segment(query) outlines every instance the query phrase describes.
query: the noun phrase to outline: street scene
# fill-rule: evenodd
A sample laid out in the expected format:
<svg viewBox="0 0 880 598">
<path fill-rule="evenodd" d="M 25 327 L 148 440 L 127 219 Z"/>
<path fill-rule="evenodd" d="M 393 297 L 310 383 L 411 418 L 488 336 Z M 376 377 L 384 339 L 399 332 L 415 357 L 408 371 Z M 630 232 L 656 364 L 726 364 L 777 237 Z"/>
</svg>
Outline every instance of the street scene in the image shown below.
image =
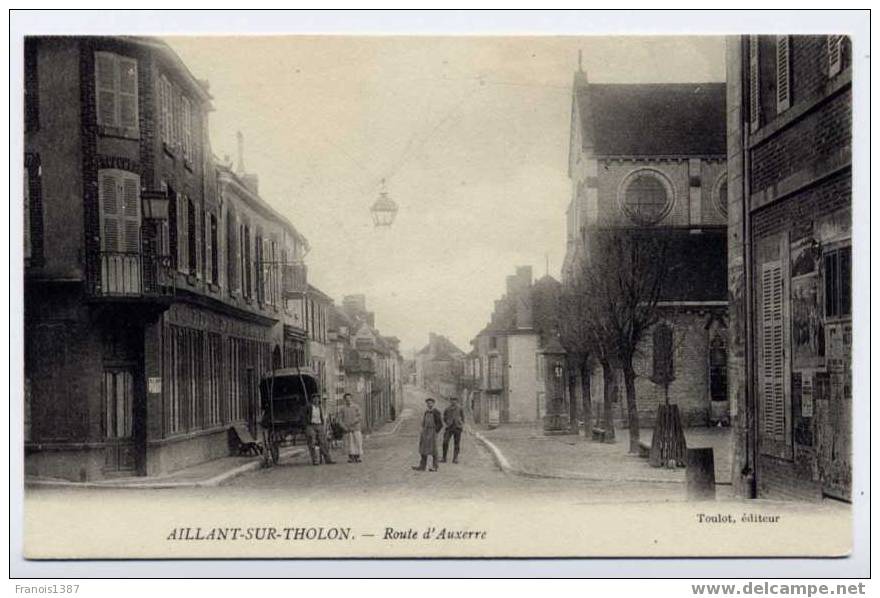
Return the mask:
<svg viewBox="0 0 880 598">
<path fill-rule="evenodd" d="M 741 555 L 840 556 L 850 547 L 853 479 L 852 47 L 844 35 L 734 35 L 723 37 L 469 37 L 240 36 L 236 37 L 38 36 L 24 38 L 24 375 L 21 402 L 27 548 L 35 558 L 156 556 L 213 556 L 186 542 L 273 512 L 303 519 L 349 544 L 286 547 L 278 556 L 400 556 L 400 547 L 363 542 L 431 537 L 439 512 L 459 527 L 443 531 L 468 544 L 417 547 L 423 556 Z M 89 503 L 122 525 L 138 512 L 148 541 L 126 537 L 93 547 L 51 538 L 50 527 Z M 789 538 L 812 526 L 826 534 L 807 548 Z M 274 556 L 267 547 L 235 547 L 221 556 Z M 744 527 L 763 525 L 757 547 Z M 618 538 L 621 523 L 645 533 Z"/>
</svg>

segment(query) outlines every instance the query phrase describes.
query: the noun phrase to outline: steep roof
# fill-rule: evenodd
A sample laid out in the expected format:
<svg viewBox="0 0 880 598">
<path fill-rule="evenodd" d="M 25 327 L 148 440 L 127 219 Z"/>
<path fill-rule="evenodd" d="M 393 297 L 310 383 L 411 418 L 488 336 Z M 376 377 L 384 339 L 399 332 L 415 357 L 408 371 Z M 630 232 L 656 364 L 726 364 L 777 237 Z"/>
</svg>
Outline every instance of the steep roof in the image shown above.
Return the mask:
<svg viewBox="0 0 880 598">
<path fill-rule="evenodd" d="M 584 149 L 592 145 L 592 154 L 599 155 L 726 155 L 726 85 L 722 83 L 687 83 L 683 84 L 586 84 L 575 91 L 580 118 Z"/>
</svg>

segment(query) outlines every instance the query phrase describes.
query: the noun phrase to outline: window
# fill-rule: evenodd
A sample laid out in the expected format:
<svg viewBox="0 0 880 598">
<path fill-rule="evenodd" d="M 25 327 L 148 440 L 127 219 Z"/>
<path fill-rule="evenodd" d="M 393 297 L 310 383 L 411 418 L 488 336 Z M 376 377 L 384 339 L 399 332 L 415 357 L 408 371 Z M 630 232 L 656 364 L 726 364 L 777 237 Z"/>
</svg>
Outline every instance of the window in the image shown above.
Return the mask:
<svg viewBox="0 0 880 598">
<path fill-rule="evenodd" d="M 210 241 L 207 247 L 208 250 L 206 276 L 209 282 L 215 284 L 219 284 L 219 273 L 218 232 L 218 226 L 216 214 L 210 212 L 209 219 L 209 231 Z"/>
<path fill-rule="evenodd" d="M 490 344 L 489 342 L 490 349 L 497 349 L 497 337 L 492 336 L 494 337 L 490 337 Z"/>
<path fill-rule="evenodd" d="M 750 35 L 748 44 L 749 48 L 749 115 L 750 131 L 754 133 L 760 126 L 760 101 L 759 86 L 760 82 L 759 75 L 759 47 L 758 49 L 759 37 L 756 35 Z"/>
<path fill-rule="evenodd" d="M 826 39 L 828 62 L 828 76 L 832 77 L 839 73 L 842 69 L 843 63 L 843 44 L 844 36 L 840 35 L 829 35 Z"/>
<path fill-rule="evenodd" d="M 98 172 L 99 183 L 98 187 L 101 240 L 100 270 L 102 292 L 110 294 L 138 293 L 140 289 L 140 242 L 141 210 L 139 193 L 140 179 L 137 174 L 115 169 L 103 169 Z"/>
<path fill-rule="evenodd" d="M 760 365 L 762 377 L 763 410 L 763 432 L 768 438 L 778 441 L 784 441 L 786 437 L 786 421 L 784 387 L 784 344 L 783 321 L 783 283 L 781 262 L 774 261 L 763 264 L 761 275 L 761 306 L 760 310 L 762 335 L 761 348 L 762 357 Z"/>
<path fill-rule="evenodd" d="M 241 237 L 243 248 L 241 253 L 242 259 L 242 264 L 243 294 L 246 299 L 251 299 L 252 293 L 252 270 L 251 255 L 250 232 L 249 226 L 244 225 Z"/>
<path fill-rule="evenodd" d="M 138 81 L 137 60 L 107 52 L 96 52 L 95 57 L 96 107 L 98 125 L 108 128 L 111 134 L 136 137 L 138 133 Z"/>
<path fill-rule="evenodd" d="M 255 276 L 255 284 L 258 303 L 261 305 L 266 301 L 265 292 L 264 269 L 263 262 L 265 258 L 263 254 L 264 246 L 264 241 L 258 229 L 254 242 L 254 247 L 256 267 Z"/>
<path fill-rule="evenodd" d="M 197 217 L 197 210 L 195 204 L 191 199 L 187 199 L 186 203 L 187 217 L 187 222 L 188 270 L 189 274 L 197 274 L 197 233 L 196 228 L 198 220 Z"/>
<path fill-rule="evenodd" d="M 161 139 L 165 146 L 170 148 L 175 145 L 174 134 L 174 123 L 173 96 L 172 87 L 170 81 L 163 75 L 159 80 L 159 91 L 158 89 L 160 111 L 159 118 L 159 123 Z"/>
<path fill-rule="evenodd" d="M 782 113 L 790 107 L 790 43 L 791 37 L 787 35 L 777 36 L 776 53 L 776 79 L 777 113 Z"/>
<path fill-rule="evenodd" d="M 233 211 L 227 211 L 226 243 L 227 261 L 226 259 L 227 271 L 227 283 L 230 294 L 239 289 L 239 283 L 238 268 L 240 263 L 240 259 L 238 255 L 239 245 L 237 234 L 237 225 L 235 215 Z"/>
<path fill-rule="evenodd" d="M 177 258 L 178 270 L 184 273 L 189 273 L 189 248 L 190 250 L 189 235 L 190 228 L 189 223 L 189 202 L 185 195 L 177 194 L 176 209 L 177 220 L 176 224 L 177 236 Z"/>
<path fill-rule="evenodd" d="M 718 180 L 716 184 L 715 199 L 716 206 L 721 214 L 726 218 L 728 214 L 728 178 L 725 172 Z"/>
<path fill-rule="evenodd" d="M 206 384 L 205 424 L 210 427 L 221 423 L 221 413 L 220 409 L 221 399 L 221 382 L 223 367 L 222 336 L 217 333 L 208 333 L 208 351 L 207 360 L 208 368 Z"/>
<path fill-rule="evenodd" d="M 710 397 L 712 401 L 724 401 L 728 400 L 727 393 L 727 342 L 724 334 L 720 332 L 716 332 L 710 341 L 709 350 L 709 375 Z"/>
<path fill-rule="evenodd" d="M 825 316 L 829 318 L 851 317 L 851 247 L 845 247 L 825 253 L 823 260 L 824 289 L 825 299 Z"/>
<path fill-rule="evenodd" d="M 624 181 L 622 186 L 623 190 L 622 205 L 623 210 L 636 224 L 647 225 L 657 224 L 672 208 L 672 185 L 658 170 L 641 169 L 629 174 Z"/>
<path fill-rule="evenodd" d="M 186 160 L 193 160 L 192 116 L 192 108 L 190 100 L 185 96 L 181 96 L 181 121 L 182 145 L 183 155 Z"/>
</svg>

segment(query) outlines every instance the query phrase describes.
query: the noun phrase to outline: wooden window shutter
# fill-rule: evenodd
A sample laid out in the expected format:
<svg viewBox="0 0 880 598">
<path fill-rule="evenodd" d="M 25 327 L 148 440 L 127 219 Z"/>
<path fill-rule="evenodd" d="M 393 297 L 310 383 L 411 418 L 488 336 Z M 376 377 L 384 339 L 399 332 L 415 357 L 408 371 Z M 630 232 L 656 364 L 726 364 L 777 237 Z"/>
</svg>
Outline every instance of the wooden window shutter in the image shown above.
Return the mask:
<svg viewBox="0 0 880 598">
<path fill-rule="evenodd" d="M 828 60 L 828 76 L 833 77 L 841 71 L 842 63 L 841 49 L 843 36 L 841 35 L 830 35 L 826 37 Z"/>
<path fill-rule="evenodd" d="M 791 103 L 791 92 L 790 85 L 791 81 L 790 66 L 790 50 L 791 36 L 785 35 L 777 36 L 777 50 L 776 54 L 777 74 L 777 113 L 782 113 L 790 107 Z"/>
<path fill-rule="evenodd" d="M 135 131 L 138 129 L 138 84 L 137 63 L 135 59 L 117 57 L 117 61 L 119 81 L 118 94 L 119 116 L 119 126 Z"/>
<path fill-rule="evenodd" d="M 105 252 L 116 252 L 121 251 L 122 240 L 120 211 L 117 177 L 115 171 L 104 170 L 99 173 L 99 196 L 101 227 L 101 250 Z"/>
<path fill-rule="evenodd" d="M 173 90 L 170 81 L 166 78 L 164 81 L 164 99 L 165 137 L 164 141 L 169 147 L 173 147 L 174 143 L 174 121 L 173 98 Z"/>
<path fill-rule="evenodd" d="M 216 238 L 216 229 L 211 212 L 206 210 L 204 215 L 205 231 L 204 240 L 205 250 L 204 269 L 206 282 L 212 283 L 216 283 L 213 277 L 214 266 L 213 262 L 215 258 L 213 248 L 213 244 Z"/>
<path fill-rule="evenodd" d="M 95 62 L 96 101 L 97 123 L 104 126 L 117 126 L 117 73 L 115 55 L 105 52 L 95 52 Z"/>
<path fill-rule="evenodd" d="M 168 112 L 168 79 L 163 75 L 160 79 L 158 88 L 159 104 L 159 117 L 160 137 L 162 142 L 167 144 L 169 139 Z"/>
<path fill-rule="evenodd" d="M 760 82 L 759 73 L 759 60 L 758 43 L 759 37 L 756 35 L 749 35 L 749 114 L 750 132 L 756 132 L 760 126 L 760 101 L 759 86 Z"/>
<path fill-rule="evenodd" d="M 136 253 L 140 252 L 140 239 L 141 211 L 139 193 L 139 176 L 132 173 L 122 173 L 121 182 L 121 217 L 123 234 L 122 251 Z"/>
<path fill-rule="evenodd" d="M 761 321 L 762 331 L 762 347 L 763 359 L 760 365 L 763 377 L 763 430 L 765 435 L 775 441 L 785 441 L 785 430 L 786 422 L 784 388 L 784 337 L 783 314 L 783 288 L 782 265 L 781 261 L 766 262 L 762 267 Z"/>
<path fill-rule="evenodd" d="M 192 135 L 191 124 L 192 112 L 190 100 L 187 97 L 183 96 L 181 97 L 182 109 L 183 149 L 183 154 L 185 158 L 192 159 Z"/>
<path fill-rule="evenodd" d="M 177 194 L 177 227 L 178 269 L 186 274 L 189 270 L 188 251 L 189 242 L 188 229 L 188 201 L 185 195 Z"/>
</svg>

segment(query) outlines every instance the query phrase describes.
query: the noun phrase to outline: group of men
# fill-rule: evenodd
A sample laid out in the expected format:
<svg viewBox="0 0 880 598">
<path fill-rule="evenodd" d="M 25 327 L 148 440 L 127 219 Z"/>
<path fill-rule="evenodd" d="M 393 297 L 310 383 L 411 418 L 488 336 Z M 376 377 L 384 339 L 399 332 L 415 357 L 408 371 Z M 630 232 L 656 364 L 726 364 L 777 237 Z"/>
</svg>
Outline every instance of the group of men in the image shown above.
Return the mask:
<svg viewBox="0 0 880 598">
<path fill-rule="evenodd" d="M 438 471 L 438 439 L 439 433 L 443 428 L 443 454 L 441 462 L 446 463 L 447 459 L 450 440 L 453 440 L 453 463 L 459 463 L 461 435 L 464 425 L 464 413 L 456 397 L 451 397 L 449 405 L 441 415 L 435 407 L 436 401 L 432 398 L 426 398 L 426 410 L 422 419 L 419 447 L 420 461 L 419 466 L 412 466 L 415 471 L 426 471 L 428 457 L 432 457 L 432 466 L 429 471 Z"/>
<path fill-rule="evenodd" d="M 443 431 L 442 463 L 447 462 L 450 439 L 453 443 L 453 463 L 458 463 L 461 445 L 461 436 L 465 422 L 464 413 L 456 397 L 451 397 L 449 406 L 441 413 L 435 407 L 436 401 L 432 398 L 426 398 L 426 410 L 422 418 L 419 444 L 420 464 L 412 469 L 425 472 L 429 456 L 432 460 L 430 471 L 438 471 L 438 444 L 439 432 Z M 331 456 L 327 436 L 327 425 L 319 395 L 312 395 L 310 402 L 305 432 L 313 465 L 319 465 L 322 461 L 327 464 L 336 464 Z M 359 407 L 353 402 L 351 393 L 345 393 L 343 397 L 344 404 L 335 423 L 341 431 L 349 463 L 362 463 L 363 441 L 361 427 L 362 416 Z"/>
</svg>

